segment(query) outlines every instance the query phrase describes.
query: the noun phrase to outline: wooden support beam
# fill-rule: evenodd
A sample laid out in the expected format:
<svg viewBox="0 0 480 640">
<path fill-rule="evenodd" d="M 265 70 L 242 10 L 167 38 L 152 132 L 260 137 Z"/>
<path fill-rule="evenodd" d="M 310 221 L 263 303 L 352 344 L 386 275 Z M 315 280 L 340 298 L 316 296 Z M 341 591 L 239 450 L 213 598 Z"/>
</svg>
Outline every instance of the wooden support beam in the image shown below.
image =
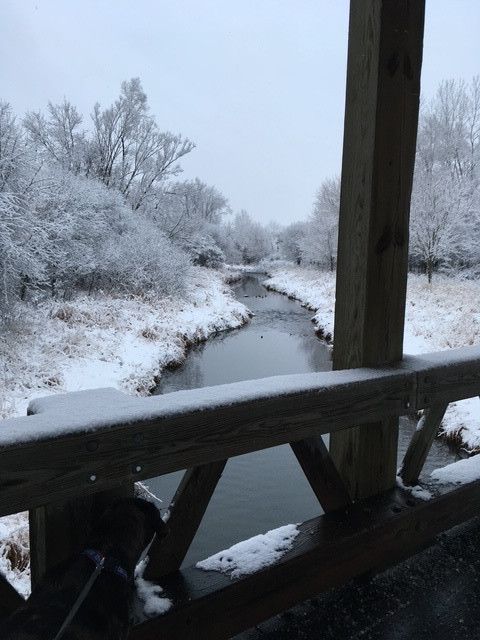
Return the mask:
<svg viewBox="0 0 480 640">
<path fill-rule="evenodd" d="M 437 403 L 426 410 L 417 427 L 412 437 L 411 441 L 403 459 L 399 474 L 403 481 L 407 485 L 413 485 L 417 483 L 419 477 L 430 449 L 437 434 L 447 408 L 449 403 Z"/>
<path fill-rule="evenodd" d="M 150 640 L 157 637 L 172 640 L 224 640 L 312 596 L 345 583 L 350 579 L 395 563 L 425 547 L 436 535 L 477 515 L 480 509 L 480 481 L 461 487 L 430 501 L 421 501 L 395 491 L 357 503 L 345 512 L 330 513 L 303 524 L 292 549 L 275 564 L 253 575 L 234 580 L 216 572 L 204 572 L 195 568 L 182 570 L 164 579 L 161 584 L 174 603 L 173 609 L 165 615 L 142 623 L 133 629 L 130 636 L 131 640 Z"/>
<path fill-rule="evenodd" d="M 73 554 L 81 551 L 94 523 L 111 503 L 120 498 L 133 496 L 134 485 L 130 483 L 115 489 L 85 496 L 62 502 L 54 502 L 29 511 L 31 575 L 32 588 L 40 581 L 46 572 L 68 558 Z"/>
<path fill-rule="evenodd" d="M 186 471 L 170 505 L 170 516 L 168 522 L 169 532 L 166 538 L 153 544 L 149 553 L 149 562 L 144 576 L 150 580 L 155 579 L 179 569 L 186 555 L 201 522 L 211 498 L 225 467 L 227 461 L 223 460 L 206 465 L 199 466 Z"/>
<path fill-rule="evenodd" d="M 321 436 L 306 439 L 301 441 L 291 443 L 291 447 L 324 511 L 328 512 L 343 509 L 352 504 L 348 491 L 330 455 L 327 447 Z"/>
<path fill-rule="evenodd" d="M 414 165 L 419 103 L 425 2 L 421 0 L 351 0 L 339 232 L 333 363 L 335 369 L 364 366 L 379 366 L 402 359 L 406 287 L 408 262 L 409 210 Z M 334 460 L 354 499 L 384 491 L 395 484 L 398 420 L 388 418 L 382 422 L 351 429 L 341 434 L 332 434 L 330 448 Z"/>
<path fill-rule="evenodd" d="M 25 603 L 24 599 L 8 581 L 1 573 L 0 576 L 0 621 L 8 616 Z"/>
</svg>

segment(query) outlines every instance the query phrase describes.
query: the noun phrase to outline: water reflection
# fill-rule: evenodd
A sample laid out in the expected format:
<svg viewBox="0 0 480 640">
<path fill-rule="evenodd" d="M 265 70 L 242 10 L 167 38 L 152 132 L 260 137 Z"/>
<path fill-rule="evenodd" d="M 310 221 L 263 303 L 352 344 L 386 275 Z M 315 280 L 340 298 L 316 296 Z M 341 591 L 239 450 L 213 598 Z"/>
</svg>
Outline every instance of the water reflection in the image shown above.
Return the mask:
<svg viewBox="0 0 480 640">
<path fill-rule="evenodd" d="M 156 393 L 164 393 L 274 375 L 326 370 L 331 368 L 330 351 L 327 345 L 316 338 L 310 320 L 312 313 L 286 297 L 266 290 L 261 284 L 262 276 L 250 275 L 235 287 L 236 296 L 256 314 L 248 326 L 237 330 L 223 333 L 203 344 L 193 348 L 185 362 L 179 369 L 165 374 Z M 229 461 L 187 557 L 185 561 L 187 565 L 243 539 L 283 524 L 303 521 L 322 512 L 289 446 L 282 446 L 234 458 Z M 181 478 L 181 472 L 150 480 L 149 487 L 168 504 Z M 452 455 L 444 445 L 436 442 L 426 469 L 451 461 Z M 415 425 L 403 419 L 399 444 L 399 455 L 403 455 Z"/>
<path fill-rule="evenodd" d="M 249 325 L 240 329 L 220 334 L 207 342 L 193 348 L 185 362 L 177 371 L 165 373 L 157 392 L 162 393 L 183 389 L 202 387 L 248 379 L 255 379 L 268 376 L 324 370 L 330 369 L 330 359 L 328 347 L 315 337 L 310 321 L 311 313 L 303 308 L 298 303 L 278 294 L 268 292 L 261 284 L 260 277 L 250 275 L 234 288 L 238 299 L 248 306 L 255 315 Z"/>
</svg>

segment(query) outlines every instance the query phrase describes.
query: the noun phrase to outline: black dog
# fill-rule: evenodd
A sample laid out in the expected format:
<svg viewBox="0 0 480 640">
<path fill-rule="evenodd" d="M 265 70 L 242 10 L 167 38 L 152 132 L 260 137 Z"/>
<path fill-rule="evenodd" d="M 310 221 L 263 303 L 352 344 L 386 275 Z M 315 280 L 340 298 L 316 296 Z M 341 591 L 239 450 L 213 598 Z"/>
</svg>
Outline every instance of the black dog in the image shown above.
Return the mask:
<svg viewBox="0 0 480 640">
<path fill-rule="evenodd" d="M 106 511 L 88 539 L 85 551 L 76 557 L 60 565 L 47 574 L 23 606 L 14 613 L 3 625 L 3 631 L 0 635 L 4 640 L 54 640 L 66 619 L 67 624 L 61 634 L 61 640 L 122 640 L 127 637 L 129 626 L 129 608 L 133 592 L 133 574 L 140 556 L 156 533 L 158 538 L 166 536 L 166 526 L 160 516 L 158 509 L 151 503 L 139 498 L 119 500 Z M 98 575 L 80 607 L 71 620 L 67 619 L 81 593 L 96 570 Z"/>
</svg>

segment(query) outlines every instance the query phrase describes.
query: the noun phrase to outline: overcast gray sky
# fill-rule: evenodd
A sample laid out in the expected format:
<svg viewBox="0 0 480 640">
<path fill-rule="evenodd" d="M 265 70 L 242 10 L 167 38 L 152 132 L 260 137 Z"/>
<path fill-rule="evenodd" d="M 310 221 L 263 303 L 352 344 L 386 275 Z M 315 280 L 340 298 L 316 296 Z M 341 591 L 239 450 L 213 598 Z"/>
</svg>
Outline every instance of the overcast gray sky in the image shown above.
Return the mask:
<svg viewBox="0 0 480 640">
<path fill-rule="evenodd" d="M 228 197 L 234 210 L 245 208 L 258 220 L 286 223 L 309 215 L 314 192 L 324 178 L 340 172 L 348 17 L 348 0 L 122 0 L 0 0 L 0 99 L 9 101 L 18 114 L 45 107 L 48 100 L 59 102 L 64 96 L 77 105 L 87 119 L 95 101 L 108 106 L 118 93 L 121 81 L 139 75 L 160 128 L 184 134 L 196 142 L 198 148 L 183 161 L 184 177 L 198 177 L 220 189 Z M 480 0 L 427 0 L 426 33 L 422 89 L 428 97 L 444 77 L 470 77 L 480 72 Z"/>
</svg>

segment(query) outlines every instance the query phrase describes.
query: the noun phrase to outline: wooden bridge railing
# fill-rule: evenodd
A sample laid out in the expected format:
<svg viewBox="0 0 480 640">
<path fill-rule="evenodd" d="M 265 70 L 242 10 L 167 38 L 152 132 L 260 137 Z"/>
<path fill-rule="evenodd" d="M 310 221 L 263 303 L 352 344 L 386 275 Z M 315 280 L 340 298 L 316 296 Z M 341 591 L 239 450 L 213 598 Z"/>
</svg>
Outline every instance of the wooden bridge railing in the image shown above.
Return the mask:
<svg viewBox="0 0 480 640">
<path fill-rule="evenodd" d="M 282 376 L 142 399 L 129 397 L 112 389 L 81 392 L 34 400 L 28 417 L 3 421 L 0 433 L 0 516 L 29 509 L 32 517 L 32 562 L 38 577 L 58 556 L 48 554 L 48 547 L 61 547 L 65 532 L 58 523 L 71 521 L 78 509 L 93 496 L 109 500 L 116 493 L 131 489 L 133 482 L 182 469 L 187 469 L 171 510 L 171 537 L 162 545 L 151 549 L 150 577 L 161 578 L 176 602 L 173 611 L 136 627 L 133 637 L 149 638 L 168 630 L 167 638 L 226 637 L 311 595 L 360 573 L 382 567 L 414 552 L 435 534 L 477 514 L 480 503 L 480 486 L 475 482 L 424 504 L 397 490 L 352 504 L 326 448 L 317 446 L 321 435 L 424 409 L 423 429 L 415 432 L 401 472 L 407 481 L 416 481 L 448 403 L 480 394 L 480 348 L 472 347 L 405 359 L 395 367 Z M 293 549 L 276 565 L 239 581 L 194 569 L 178 571 L 228 458 L 290 442 L 326 514 L 304 524 Z M 62 553 L 70 553 L 76 546 L 69 540 Z"/>
<path fill-rule="evenodd" d="M 31 402 L 30 416 L 3 421 L 0 433 L 0 516 L 58 501 L 113 488 L 126 481 L 136 481 L 319 435 L 338 431 L 390 416 L 397 416 L 478 395 L 480 388 L 480 348 L 471 347 L 406 358 L 398 366 L 373 369 L 360 369 L 274 377 L 146 398 L 133 398 L 113 389 L 101 389 L 48 397 Z"/>
</svg>

